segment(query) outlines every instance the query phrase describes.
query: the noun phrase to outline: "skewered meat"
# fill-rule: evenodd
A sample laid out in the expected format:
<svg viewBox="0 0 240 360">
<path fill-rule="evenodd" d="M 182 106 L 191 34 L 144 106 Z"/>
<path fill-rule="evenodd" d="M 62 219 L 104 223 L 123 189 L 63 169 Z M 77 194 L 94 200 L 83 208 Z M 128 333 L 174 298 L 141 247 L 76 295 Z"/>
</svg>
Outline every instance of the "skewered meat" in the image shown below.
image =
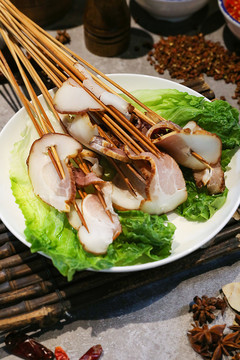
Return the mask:
<svg viewBox="0 0 240 360">
<path fill-rule="evenodd" d="M 53 103 L 55 108 L 59 113 L 66 114 L 83 114 L 90 110 L 93 111 L 100 111 L 104 108 L 76 82 L 73 79 L 69 78 L 63 84 L 57 91 L 54 96 Z"/>
<path fill-rule="evenodd" d="M 97 195 L 93 194 L 87 195 L 83 200 L 81 206 L 82 213 L 88 228 L 88 231 L 84 225 L 80 226 L 78 233 L 79 239 L 84 249 L 89 252 L 96 254 L 102 254 L 106 253 L 108 247 L 118 236 L 122 232 L 121 225 L 119 219 L 117 215 L 113 210 L 111 200 L 109 199 L 111 184 L 109 183 L 103 187 L 104 198 L 108 209 L 111 215 L 111 220 L 110 218 L 104 209 Z"/>
<path fill-rule="evenodd" d="M 206 163 L 195 157 L 192 153 L 194 151 L 209 164 L 215 164 L 220 160 L 222 147 L 220 138 L 216 135 L 202 129 L 193 121 L 191 121 L 185 125 L 185 127 L 180 130 L 176 129 L 156 138 L 156 125 L 148 131 L 147 136 L 152 139 L 153 143 L 166 151 L 181 165 L 197 170 L 202 170 L 206 168 Z M 161 124 L 158 124 L 161 132 Z"/>
<path fill-rule="evenodd" d="M 32 144 L 27 162 L 29 175 L 35 194 L 41 198 L 45 202 L 54 207 L 60 211 L 66 212 L 70 211 L 69 203 L 74 199 L 76 190 L 72 170 L 69 164 L 69 159 L 76 156 L 82 149 L 81 144 L 68 135 L 53 133 L 55 134 L 46 134 L 37 140 Z M 54 166 L 48 153 L 48 149 L 53 146 L 55 146 L 59 158 L 66 178 L 61 179 L 58 174 Z"/>
</svg>

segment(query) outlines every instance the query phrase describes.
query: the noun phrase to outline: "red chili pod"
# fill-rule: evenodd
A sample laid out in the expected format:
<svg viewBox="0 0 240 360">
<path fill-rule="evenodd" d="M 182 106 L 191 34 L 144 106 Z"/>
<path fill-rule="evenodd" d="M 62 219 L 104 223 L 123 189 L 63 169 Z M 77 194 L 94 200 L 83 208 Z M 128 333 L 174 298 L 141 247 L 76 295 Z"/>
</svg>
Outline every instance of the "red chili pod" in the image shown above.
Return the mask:
<svg viewBox="0 0 240 360">
<path fill-rule="evenodd" d="M 54 355 L 52 351 L 47 348 L 43 345 L 39 343 L 29 336 L 23 333 L 19 332 L 13 332 L 9 334 L 8 334 L 5 339 L 5 343 L 8 350 L 10 352 L 15 355 L 27 360 L 50 360 L 54 358 Z"/>
<path fill-rule="evenodd" d="M 79 360 L 98 360 L 100 357 L 103 351 L 102 347 L 99 343 L 98 345 L 96 345 L 90 348 Z"/>
<path fill-rule="evenodd" d="M 70 360 L 68 356 L 64 350 L 59 346 L 55 348 L 55 356 L 56 360 Z"/>
</svg>

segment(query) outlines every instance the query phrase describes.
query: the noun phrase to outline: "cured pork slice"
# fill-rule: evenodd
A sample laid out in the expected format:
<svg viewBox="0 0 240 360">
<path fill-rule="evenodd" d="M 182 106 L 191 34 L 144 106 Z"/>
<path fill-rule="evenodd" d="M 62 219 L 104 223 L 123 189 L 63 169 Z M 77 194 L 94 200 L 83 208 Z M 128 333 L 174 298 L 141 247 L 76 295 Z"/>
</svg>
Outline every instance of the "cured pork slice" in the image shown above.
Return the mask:
<svg viewBox="0 0 240 360">
<path fill-rule="evenodd" d="M 101 136 L 94 136 L 90 142 L 89 145 L 89 147 L 98 152 L 102 154 L 110 157 L 117 160 L 124 162 L 129 162 L 129 159 L 124 150 L 116 147 Z"/>
<path fill-rule="evenodd" d="M 127 169 L 121 166 L 121 168 L 127 176 L 135 190 L 134 196 L 130 191 L 123 179 L 118 173 L 112 181 L 113 185 L 112 194 L 112 200 L 114 207 L 120 210 L 139 210 L 142 201 L 145 197 L 145 186 L 142 185 L 140 190 L 139 184 L 139 180 Z"/>
<path fill-rule="evenodd" d="M 82 226 L 82 222 L 78 214 L 73 205 L 70 206 L 70 211 L 67 213 L 66 214 L 69 222 L 72 227 L 76 230 L 77 230 Z M 76 199 L 75 202 L 79 209 L 81 208 L 81 205 L 82 199 Z"/>
<path fill-rule="evenodd" d="M 78 63 L 74 64 L 75 68 L 86 78 L 82 81 L 85 88 L 86 88 L 94 94 L 104 105 L 108 106 L 112 106 L 120 112 L 129 119 L 130 119 L 130 115 L 134 108 L 131 104 L 118 95 L 110 92 L 105 89 L 99 85 L 97 83 L 92 77 L 90 73 L 80 64 Z"/>
<path fill-rule="evenodd" d="M 203 186 L 207 186 L 207 188 L 210 194 L 215 194 L 224 192 L 225 186 L 224 173 L 221 167 L 221 165 L 219 161 L 217 164 L 211 165 L 211 168 L 207 168 L 203 170 L 199 171 L 194 171 L 193 173 L 196 184 L 200 189 Z"/>
<path fill-rule="evenodd" d="M 86 174 L 79 168 L 75 168 L 73 167 L 72 169 L 74 177 L 75 183 L 78 186 L 82 187 L 86 187 L 90 185 L 100 184 L 104 181 L 102 179 L 96 176 L 94 172 L 90 172 Z"/>
<path fill-rule="evenodd" d="M 71 135 L 85 146 L 99 153 L 100 154 L 108 156 L 114 159 L 119 160 L 124 162 L 128 162 L 129 160 L 123 149 L 118 148 L 99 135 L 97 125 L 92 124 L 88 114 L 84 114 L 82 115 L 77 115 L 73 117 L 68 115 L 62 118 L 62 121 L 68 132 Z"/>
<path fill-rule="evenodd" d="M 93 125 L 87 113 L 86 114 L 78 115 L 74 116 L 74 117 L 67 115 L 62 118 L 63 123 L 67 130 L 69 134 L 79 141 L 82 144 L 87 147 L 89 147 L 89 143 L 93 137 L 99 135 L 98 128 L 97 130 L 97 125 Z"/>
<path fill-rule="evenodd" d="M 55 134 L 46 134 L 32 144 L 27 161 L 29 176 L 33 187 L 34 193 L 38 196 L 45 202 L 54 207 L 59 211 L 68 212 L 70 211 L 70 203 L 75 197 L 76 190 L 75 185 L 74 178 L 71 167 L 69 165 L 69 159 L 76 156 L 82 149 L 81 144 L 68 135 L 53 133 Z M 60 178 L 56 170 L 48 153 L 48 148 L 55 147 L 57 153 L 61 163 L 65 175 L 64 180 Z"/>
<path fill-rule="evenodd" d="M 55 94 L 53 101 L 54 106 L 57 111 L 62 114 L 83 114 L 89 111 L 102 111 L 104 110 L 102 106 L 76 82 L 73 79 L 69 78 L 62 85 Z"/>
<path fill-rule="evenodd" d="M 99 162 L 99 158 L 97 154 L 94 152 L 88 149 L 83 149 L 81 153 L 82 158 L 88 162 L 91 163 L 91 170 L 96 176 L 101 177 L 103 174 L 103 169 Z"/>
<path fill-rule="evenodd" d="M 157 138 L 157 127 L 156 125 L 148 131 L 147 136 L 160 148 L 164 150 L 176 160 L 180 164 L 195 170 L 202 170 L 206 168 L 206 163 L 211 164 L 215 164 L 220 160 L 222 147 L 221 139 L 216 135 L 202 129 L 193 121 L 191 121 L 183 128 L 179 130 L 175 129 L 170 129 L 165 135 L 161 135 L 161 123 L 158 124 L 160 131 L 160 136 Z M 193 155 L 193 151 L 206 161 L 205 162 L 200 160 Z"/>
<path fill-rule="evenodd" d="M 119 219 L 117 215 L 114 211 L 112 207 L 111 201 L 109 201 L 109 189 L 105 189 L 104 196 L 107 206 L 107 210 L 109 210 L 111 215 L 111 220 L 104 208 L 97 195 L 93 194 L 87 195 L 83 200 L 81 206 L 81 211 L 85 221 L 88 228 L 87 230 L 85 226 L 80 226 L 78 233 L 79 238 L 80 242 L 85 250 L 92 253 L 97 254 L 102 254 L 106 253 L 108 247 L 118 236 L 122 232 L 121 225 Z"/>
<path fill-rule="evenodd" d="M 145 197 L 141 202 L 139 209 L 150 214 L 162 214 L 174 210 L 176 207 L 187 199 L 187 193 L 185 181 L 178 165 L 172 157 L 164 153 L 160 153 L 158 157 L 149 152 L 144 152 L 138 155 L 128 154 L 128 155 L 132 160 L 139 161 L 139 168 L 146 178 Z"/>
</svg>

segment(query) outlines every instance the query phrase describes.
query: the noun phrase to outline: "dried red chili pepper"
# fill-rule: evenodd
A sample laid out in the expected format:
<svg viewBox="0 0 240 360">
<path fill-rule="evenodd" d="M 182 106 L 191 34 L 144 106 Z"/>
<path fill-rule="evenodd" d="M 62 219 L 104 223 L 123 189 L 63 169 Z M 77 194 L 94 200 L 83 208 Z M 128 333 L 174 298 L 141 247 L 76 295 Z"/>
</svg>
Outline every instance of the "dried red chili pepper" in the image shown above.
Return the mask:
<svg viewBox="0 0 240 360">
<path fill-rule="evenodd" d="M 8 350 L 10 352 L 15 355 L 27 360 L 50 360 L 54 358 L 54 355 L 52 351 L 47 348 L 43 345 L 39 343 L 29 336 L 23 333 L 19 332 L 13 332 L 9 334 L 8 334 L 5 339 L 5 343 Z"/>
<path fill-rule="evenodd" d="M 102 346 L 98 344 L 99 345 L 96 345 L 90 348 L 79 360 L 98 360 L 100 357 L 103 351 Z"/>
<path fill-rule="evenodd" d="M 240 22 L 240 4 L 239 0 L 227 0 L 225 4 L 226 9 L 233 18 Z"/>
<path fill-rule="evenodd" d="M 55 356 L 56 360 L 70 360 L 66 352 L 59 346 L 55 348 Z"/>
</svg>

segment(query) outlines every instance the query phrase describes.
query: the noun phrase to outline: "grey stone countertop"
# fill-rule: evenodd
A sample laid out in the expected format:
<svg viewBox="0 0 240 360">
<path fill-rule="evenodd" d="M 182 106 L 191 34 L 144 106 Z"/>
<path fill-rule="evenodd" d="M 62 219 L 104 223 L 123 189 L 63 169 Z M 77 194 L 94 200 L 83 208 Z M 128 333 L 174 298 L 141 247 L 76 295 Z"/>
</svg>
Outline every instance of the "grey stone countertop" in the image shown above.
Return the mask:
<svg viewBox="0 0 240 360">
<path fill-rule="evenodd" d="M 102 301 L 92 306 L 87 306 L 78 313 L 74 321 L 60 323 L 51 328 L 39 330 L 35 335 L 37 340 L 53 350 L 57 346 L 61 346 L 68 354 L 71 360 L 76 360 L 92 346 L 98 343 L 102 345 L 104 352 L 102 359 L 107 360 L 196 360 L 201 358 L 190 347 L 186 333 L 191 328 L 192 316 L 189 312 L 189 304 L 195 295 L 218 296 L 222 285 L 232 282 L 240 281 L 240 261 L 233 256 L 213 261 L 205 266 L 199 267 L 165 279 L 111 299 Z M 203 32 L 205 36 L 213 41 L 219 41 L 232 50 L 240 44 L 228 30 L 218 9 L 216 0 L 210 0 L 208 5 L 193 17 L 179 24 L 153 19 L 132 0 L 130 3 L 132 16 L 131 39 L 128 50 L 120 56 L 111 58 L 101 57 L 92 54 L 86 49 L 84 41 L 82 19 L 84 1 L 76 0 L 69 12 L 63 19 L 47 30 L 52 34 L 56 36 L 56 29 L 66 29 L 71 37 L 70 48 L 104 73 L 135 73 L 159 76 L 147 60 L 147 49 L 142 45 L 146 43 L 154 43 L 159 39 L 159 35 L 168 35 L 179 32 L 189 34 L 193 34 L 199 31 Z M 0 129 L 6 124 L 19 107 L 18 102 L 7 84 L 2 84 L 0 88 Z M 231 97 L 234 92 L 234 86 L 220 81 L 215 81 L 211 78 L 205 78 L 217 97 L 224 96 L 234 106 L 238 106 Z M 234 313 L 228 309 L 219 323 L 232 324 Z M 1 340 L 0 357 L 8 360 L 17 358 L 6 352 Z M 161 77 L 170 79 L 167 72 Z"/>
</svg>

